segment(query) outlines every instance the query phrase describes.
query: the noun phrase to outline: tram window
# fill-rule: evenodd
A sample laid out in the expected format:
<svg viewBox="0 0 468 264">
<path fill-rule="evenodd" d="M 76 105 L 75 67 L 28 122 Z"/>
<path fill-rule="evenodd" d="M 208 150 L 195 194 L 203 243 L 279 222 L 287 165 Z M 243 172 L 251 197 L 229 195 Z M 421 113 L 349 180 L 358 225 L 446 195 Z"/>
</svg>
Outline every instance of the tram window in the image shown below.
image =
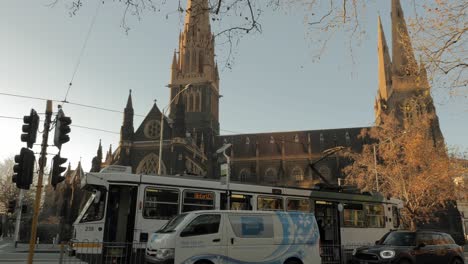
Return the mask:
<svg viewBox="0 0 468 264">
<path fill-rule="evenodd" d="M 287 198 L 287 211 L 294 211 L 307 212 L 311 212 L 311 201 L 308 199 L 299 199 Z"/>
<path fill-rule="evenodd" d="M 213 210 L 214 208 L 214 198 L 215 196 L 213 192 L 196 191 L 186 190 L 185 192 L 184 190 L 183 207 L 183 212 L 193 211 L 198 210 Z"/>
<path fill-rule="evenodd" d="M 232 194 L 230 198 L 230 209 L 233 210 L 252 210 L 252 206 L 251 203 L 252 196 L 251 195 L 237 194 Z M 221 193 L 221 202 L 220 206 L 221 210 L 226 210 L 227 208 L 226 209 L 227 200 L 226 193 Z"/>
<path fill-rule="evenodd" d="M 169 219 L 178 214 L 179 195 L 179 191 L 175 189 L 146 188 L 145 193 L 143 216 L 144 218 L 159 219 Z"/>
<path fill-rule="evenodd" d="M 385 227 L 385 218 L 384 209 L 383 205 L 366 205 L 365 208 L 367 220 L 367 227 Z"/>
<path fill-rule="evenodd" d="M 343 216 L 343 223 L 345 227 L 364 227 L 364 214 L 363 205 L 361 204 L 346 204 L 344 205 Z"/>
<path fill-rule="evenodd" d="M 93 200 L 82 218 L 80 222 L 82 223 L 85 222 L 98 221 L 102 219 L 104 215 L 106 196 L 106 192 L 104 191 L 100 191 L 90 196 L 92 197 L 89 198 Z"/>
<path fill-rule="evenodd" d="M 257 209 L 260 210 L 268 211 L 271 210 L 283 210 L 283 203 L 282 201 L 283 199 L 279 197 L 265 196 L 258 196 L 257 201 Z"/>
</svg>

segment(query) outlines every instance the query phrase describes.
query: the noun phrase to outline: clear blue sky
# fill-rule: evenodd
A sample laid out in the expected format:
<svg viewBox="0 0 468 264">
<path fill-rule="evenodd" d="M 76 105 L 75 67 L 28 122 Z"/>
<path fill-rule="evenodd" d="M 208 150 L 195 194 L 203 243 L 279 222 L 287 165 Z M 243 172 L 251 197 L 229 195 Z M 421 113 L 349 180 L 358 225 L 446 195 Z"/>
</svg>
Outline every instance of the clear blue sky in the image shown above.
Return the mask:
<svg viewBox="0 0 468 264">
<path fill-rule="evenodd" d="M 296 10 L 275 12 L 267 11 L 262 15 L 263 33 L 244 37 L 235 51 L 235 64 L 233 70 L 225 69 L 220 72 L 221 83 L 220 120 L 223 135 L 233 131 L 241 133 L 368 126 L 374 121 L 373 105 L 377 89 L 377 13 L 381 14 L 387 39 L 392 38 L 388 24 L 390 17 L 390 1 L 380 1 L 368 5 L 363 25 L 367 32 L 360 46 L 354 47 L 355 64 L 352 63 L 345 37 L 338 36 L 331 41 L 322 59 L 316 63 L 312 59 L 315 50 L 304 26 L 302 13 Z M 144 12 L 141 22 L 131 17 L 129 23 L 132 28 L 127 36 L 121 26 L 122 8 L 112 1 L 107 1 L 100 9 L 68 97 L 71 102 L 123 110 L 127 99 L 129 89 L 133 89 L 133 102 L 135 113 L 145 115 L 150 109 L 155 98 L 160 108 L 168 104 L 168 84 L 173 50 L 177 47 L 181 24 L 179 15 L 173 14 L 166 19 L 164 10 L 160 13 Z M 52 8 L 46 6 L 50 1 L 14 0 L 3 4 L 0 10 L 0 92 L 63 100 L 91 21 L 96 11 L 96 1 L 88 1 L 76 16 L 70 17 L 63 2 Z M 435 89 L 434 97 L 443 133 L 448 144 L 467 149 L 466 133 L 468 129 L 466 98 L 450 99 L 446 94 Z M 74 127 L 70 135 L 71 141 L 63 146 L 62 156 L 69 158 L 74 167 L 81 158 L 86 171 L 101 139 L 105 150 L 112 144 L 117 147 L 119 135 Z M 123 114 L 100 111 L 66 104 L 63 109 L 73 120 L 73 124 L 119 132 Z M 20 139 L 22 121 L 0 118 L 2 133 L 0 140 L 0 159 L 18 154 L 23 144 Z M 0 96 L 0 116 L 23 117 L 33 108 L 44 113 L 45 101 Z M 135 130 L 140 125 L 142 117 L 135 117 Z M 50 146 L 49 153 L 54 154 L 57 150 Z M 218 50 L 219 60 L 225 54 Z M 171 3 L 164 8 L 174 8 Z M 411 14 L 407 7 L 406 16 Z"/>
</svg>

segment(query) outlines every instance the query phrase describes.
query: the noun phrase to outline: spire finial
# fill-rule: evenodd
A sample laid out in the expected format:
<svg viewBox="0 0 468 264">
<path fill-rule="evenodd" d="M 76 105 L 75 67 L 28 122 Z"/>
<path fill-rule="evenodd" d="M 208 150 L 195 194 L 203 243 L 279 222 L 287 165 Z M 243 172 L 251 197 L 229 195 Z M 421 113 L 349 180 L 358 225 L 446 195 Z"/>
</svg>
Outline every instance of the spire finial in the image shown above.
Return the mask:
<svg viewBox="0 0 468 264">
<path fill-rule="evenodd" d="M 396 73 L 401 76 L 417 73 L 417 65 L 412 46 L 406 23 L 404 17 L 403 9 L 399 0 L 392 0 L 392 9 L 391 13 L 392 25 L 392 48 L 393 56 L 392 60 L 393 68 L 393 73 Z"/>
<path fill-rule="evenodd" d="M 391 93 L 391 64 L 389 52 L 384 32 L 380 16 L 378 16 L 378 44 L 377 42 L 378 50 L 378 81 L 379 93 L 382 98 L 386 100 L 388 99 Z"/>
</svg>

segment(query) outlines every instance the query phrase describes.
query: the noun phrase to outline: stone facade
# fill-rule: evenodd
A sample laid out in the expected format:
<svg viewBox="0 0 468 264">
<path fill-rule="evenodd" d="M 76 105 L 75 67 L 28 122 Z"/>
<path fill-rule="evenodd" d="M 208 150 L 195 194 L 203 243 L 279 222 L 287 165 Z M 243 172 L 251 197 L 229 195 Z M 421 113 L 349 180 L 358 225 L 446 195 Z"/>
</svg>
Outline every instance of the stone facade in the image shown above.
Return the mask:
<svg viewBox="0 0 468 264">
<path fill-rule="evenodd" d="M 322 160 L 315 165 L 316 172 L 308 165 L 324 157 L 324 151 L 338 147 L 348 147 L 355 151 L 360 151 L 366 140 L 359 137 L 362 128 L 348 128 L 264 133 L 233 135 L 220 135 L 219 126 L 219 102 L 220 80 L 214 56 L 214 37 L 211 31 L 207 0 L 188 0 L 184 28 L 179 37 L 178 51 L 173 54 L 169 87 L 170 91 L 170 103 L 169 114 L 164 115 L 155 103 L 138 128 L 134 132 L 132 98 L 130 93 L 125 109 L 119 145 L 115 152 L 110 149 L 103 163 L 102 146 L 99 145 L 97 156 L 93 159 L 93 171 L 98 171 L 103 166 L 114 164 L 131 166 L 134 173 L 158 174 L 161 119 L 164 124 L 161 164 L 161 173 L 171 175 L 189 174 L 218 179 L 220 157 L 214 153 L 225 143 L 231 143 L 232 147 L 227 151 L 231 158 L 231 174 L 234 181 L 273 185 L 283 185 L 309 187 L 321 182 L 336 184 L 343 176 L 341 171 L 349 162 L 338 152 Z M 411 125 L 407 121 L 422 112 L 435 112 L 424 65 L 416 62 L 399 0 L 392 0 L 392 35 L 393 53 L 391 58 L 380 20 L 378 22 L 378 48 L 379 78 L 378 93 L 375 103 L 376 124 L 379 124 L 380 116 L 384 113 L 393 113 L 405 124 Z M 443 142 L 437 118 L 434 119 L 434 136 Z"/>
</svg>

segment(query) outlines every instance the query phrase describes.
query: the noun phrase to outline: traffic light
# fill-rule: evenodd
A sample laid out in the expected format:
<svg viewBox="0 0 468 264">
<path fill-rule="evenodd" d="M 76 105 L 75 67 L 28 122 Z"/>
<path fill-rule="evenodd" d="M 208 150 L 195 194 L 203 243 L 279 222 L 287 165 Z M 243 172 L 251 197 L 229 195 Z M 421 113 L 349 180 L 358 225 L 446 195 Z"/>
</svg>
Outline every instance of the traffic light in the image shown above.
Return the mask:
<svg viewBox="0 0 468 264">
<path fill-rule="evenodd" d="M 8 205 L 8 213 L 14 213 L 16 205 L 16 200 L 9 200 Z"/>
<path fill-rule="evenodd" d="M 23 121 L 24 119 L 24 124 L 22 127 L 21 141 L 27 143 L 27 148 L 32 148 L 34 143 L 36 142 L 37 132 L 39 124 L 39 117 L 37 113 L 34 109 L 31 109 L 31 112 L 29 116 L 24 116 Z"/>
<path fill-rule="evenodd" d="M 65 171 L 66 169 L 67 168 L 60 166 L 63 164 L 68 160 L 65 158 L 60 157 L 60 155 L 58 154 L 54 156 L 53 161 L 51 172 L 51 184 L 53 187 L 55 191 L 57 184 L 65 180 L 65 177 L 61 176 L 61 173 Z"/>
<path fill-rule="evenodd" d="M 35 156 L 33 151 L 27 148 L 22 148 L 19 155 L 16 155 L 14 158 L 16 164 L 14 165 L 13 170 L 14 173 L 11 180 L 15 183 L 18 188 L 27 190 L 29 189 L 33 179 L 35 160 Z"/>
<path fill-rule="evenodd" d="M 54 139 L 54 145 L 60 149 L 62 145 L 62 144 L 67 143 L 70 139 L 69 135 L 66 135 L 71 132 L 70 125 L 72 122 L 71 118 L 66 116 L 65 115 L 62 109 L 59 109 L 57 116 Z"/>
</svg>

